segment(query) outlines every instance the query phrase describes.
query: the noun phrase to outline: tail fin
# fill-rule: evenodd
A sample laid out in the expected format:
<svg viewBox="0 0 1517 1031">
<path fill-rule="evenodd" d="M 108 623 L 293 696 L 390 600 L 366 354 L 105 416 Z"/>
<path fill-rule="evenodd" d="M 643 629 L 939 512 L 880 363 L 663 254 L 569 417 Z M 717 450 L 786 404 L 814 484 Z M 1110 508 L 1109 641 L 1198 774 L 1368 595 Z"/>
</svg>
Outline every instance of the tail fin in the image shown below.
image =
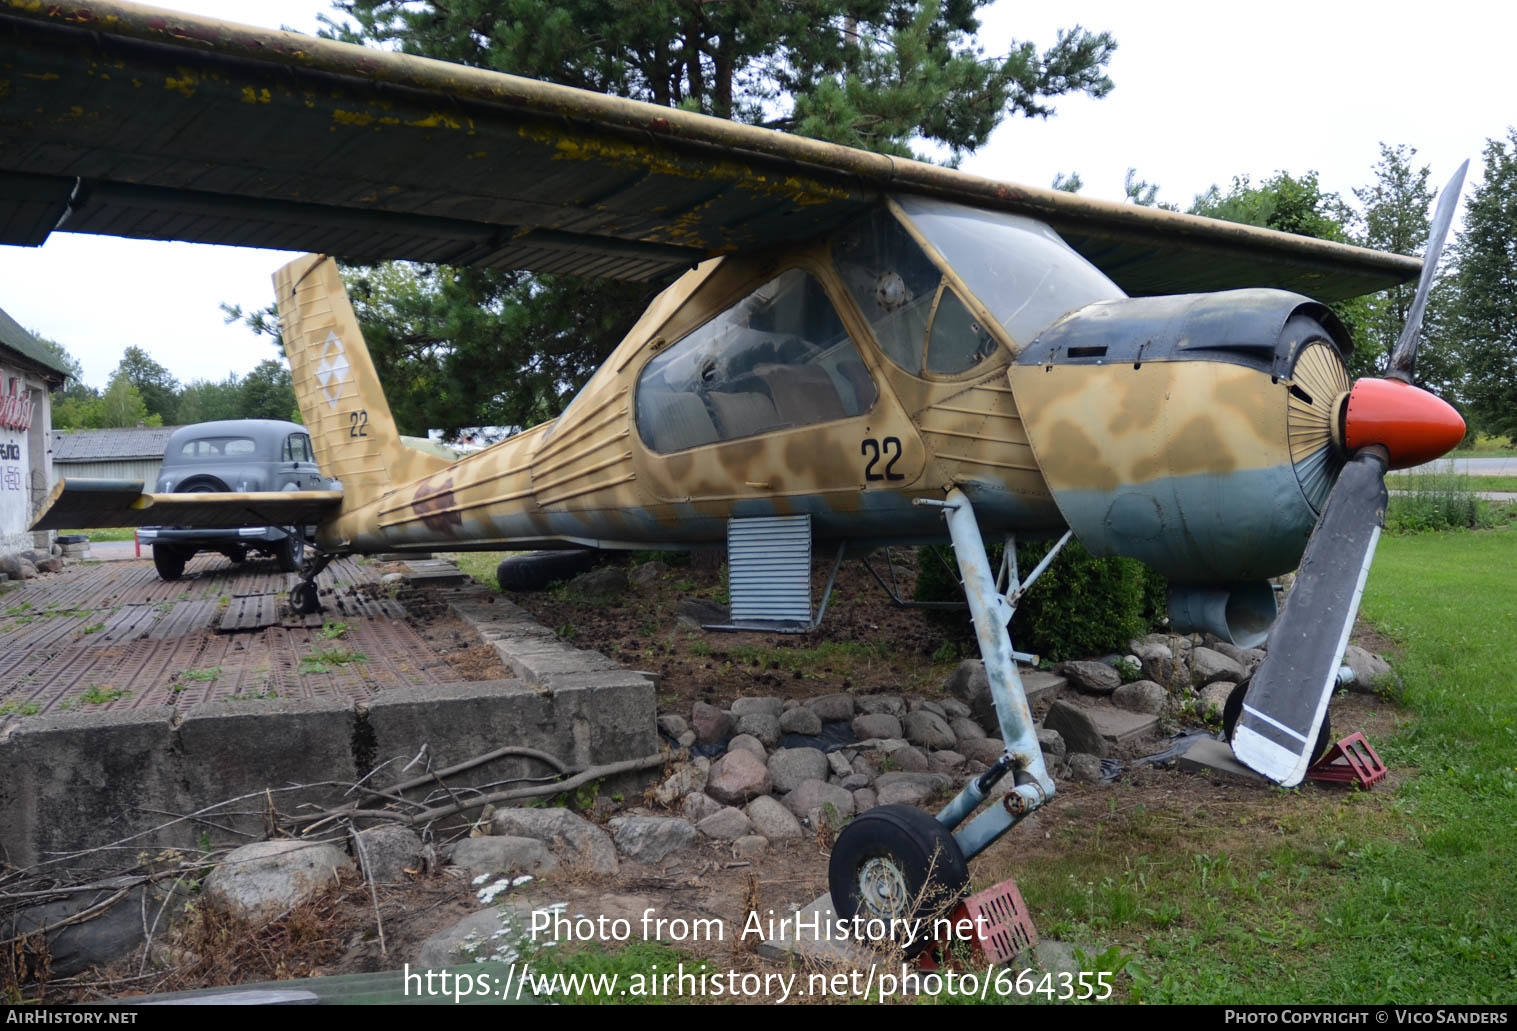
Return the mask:
<svg viewBox="0 0 1517 1031">
<path fill-rule="evenodd" d="M 448 466 L 447 460 L 403 445 L 334 260 L 322 255 L 306 255 L 276 271 L 274 281 L 285 350 L 290 364 L 297 401 L 323 474 L 340 480 L 344 488 L 342 513 L 353 512 L 393 487 L 419 479 Z"/>
</svg>

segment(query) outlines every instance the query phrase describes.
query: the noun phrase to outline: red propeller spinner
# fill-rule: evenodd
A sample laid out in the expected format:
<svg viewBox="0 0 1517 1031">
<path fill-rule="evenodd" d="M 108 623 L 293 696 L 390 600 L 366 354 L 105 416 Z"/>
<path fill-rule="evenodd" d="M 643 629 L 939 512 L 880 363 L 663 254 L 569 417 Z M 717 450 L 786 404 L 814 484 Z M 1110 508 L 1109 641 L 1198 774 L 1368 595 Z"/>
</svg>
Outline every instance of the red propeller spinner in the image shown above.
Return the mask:
<svg viewBox="0 0 1517 1031">
<path fill-rule="evenodd" d="M 1346 451 L 1351 454 L 1368 445 L 1380 444 L 1389 451 L 1391 469 L 1409 468 L 1435 459 L 1455 448 L 1467 432 L 1465 422 L 1455 409 L 1440 398 L 1422 389 L 1395 379 L 1363 378 L 1355 382 L 1341 410 L 1341 441 Z"/>
</svg>

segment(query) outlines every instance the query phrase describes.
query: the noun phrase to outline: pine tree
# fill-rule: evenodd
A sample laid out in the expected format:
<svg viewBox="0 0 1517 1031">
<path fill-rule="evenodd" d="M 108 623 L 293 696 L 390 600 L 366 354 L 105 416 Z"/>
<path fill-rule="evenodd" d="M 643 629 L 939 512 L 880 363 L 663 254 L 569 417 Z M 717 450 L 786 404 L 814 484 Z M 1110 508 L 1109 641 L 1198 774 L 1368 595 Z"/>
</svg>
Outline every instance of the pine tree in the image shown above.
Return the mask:
<svg viewBox="0 0 1517 1031">
<path fill-rule="evenodd" d="M 1483 177 L 1473 190 L 1465 212 L 1464 226 L 1455 243 L 1456 268 L 1453 278 L 1458 290 L 1452 327 L 1464 344 L 1467 377 L 1465 388 L 1472 428 L 1488 433 L 1517 436 L 1517 128 L 1508 127 L 1506 139 L 1489 139 L 1485 148 Z"/>
</svg>

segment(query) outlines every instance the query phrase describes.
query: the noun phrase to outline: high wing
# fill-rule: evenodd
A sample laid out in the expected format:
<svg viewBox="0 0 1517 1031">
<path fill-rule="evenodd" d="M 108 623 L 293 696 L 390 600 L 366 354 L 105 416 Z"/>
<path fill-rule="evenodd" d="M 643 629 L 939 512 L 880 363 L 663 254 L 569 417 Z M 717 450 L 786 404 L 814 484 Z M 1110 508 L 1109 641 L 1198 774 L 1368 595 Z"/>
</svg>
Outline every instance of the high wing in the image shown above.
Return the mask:
<svg viewBox="0 0 1517 1031">
<path fill-rule="evenodd" d="M 1276 285 L 1328 301 L 1381 289 L 1418 276 L 1420 260 L 1228 223 L 1016 185 L 723 120 L 443 62 L 105 0 L 0 0 L 0 243 L 39 245 L 54 231 L 207 242 L 631 279 L 655 279 L 719 254 L 805 239 L 842 222 L 888 193 L 926 195 L 1043 219 L 1132 296 Z"/>
<path fill-rule="evenodd" d="M 342 491 L 153 494 L 143 492 L 143 481 L 83 479 L 62 479 L 55 485 L 33 530 L 57 530 L 81 527 L 193 526 L 199 528 L 306 525 L 321 522 L 341 506 Z"/>
</svg>

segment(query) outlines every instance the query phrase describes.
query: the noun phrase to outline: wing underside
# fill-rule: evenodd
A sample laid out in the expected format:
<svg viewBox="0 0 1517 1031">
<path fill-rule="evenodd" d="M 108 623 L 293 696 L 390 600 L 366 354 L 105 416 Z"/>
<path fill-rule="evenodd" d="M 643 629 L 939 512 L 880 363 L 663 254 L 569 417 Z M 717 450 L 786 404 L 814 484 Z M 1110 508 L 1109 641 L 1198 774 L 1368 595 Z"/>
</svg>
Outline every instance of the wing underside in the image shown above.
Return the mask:
<svg viewBox="0 0 1517 1031">
<path fill-rule="evenodd" d="M 60 479 L 31 530 L 54 530 L 105 527 L 172 526 L 203 528 L 306 525 L 319 523 L 337 510 L 342 498 L 342 491 L 153 494 L 144 492 L 142 481 Z"/>
<path fill-rule="evenodd" d="M 0 0 L 0 243 L 39 245 L 53 231 L 183 240 L 642 280 L 664 277 L 714 255 L 810 239 L 892 193 L 924 195 L 1042 218 L 1132 295 L 1274 285 L 1333 301 L 1417 277 L 1419 260 L 1218 221 L 1022 186 L 690 113 L 443 62 L 105 0 L 53 4 Z"/>
</svg>

